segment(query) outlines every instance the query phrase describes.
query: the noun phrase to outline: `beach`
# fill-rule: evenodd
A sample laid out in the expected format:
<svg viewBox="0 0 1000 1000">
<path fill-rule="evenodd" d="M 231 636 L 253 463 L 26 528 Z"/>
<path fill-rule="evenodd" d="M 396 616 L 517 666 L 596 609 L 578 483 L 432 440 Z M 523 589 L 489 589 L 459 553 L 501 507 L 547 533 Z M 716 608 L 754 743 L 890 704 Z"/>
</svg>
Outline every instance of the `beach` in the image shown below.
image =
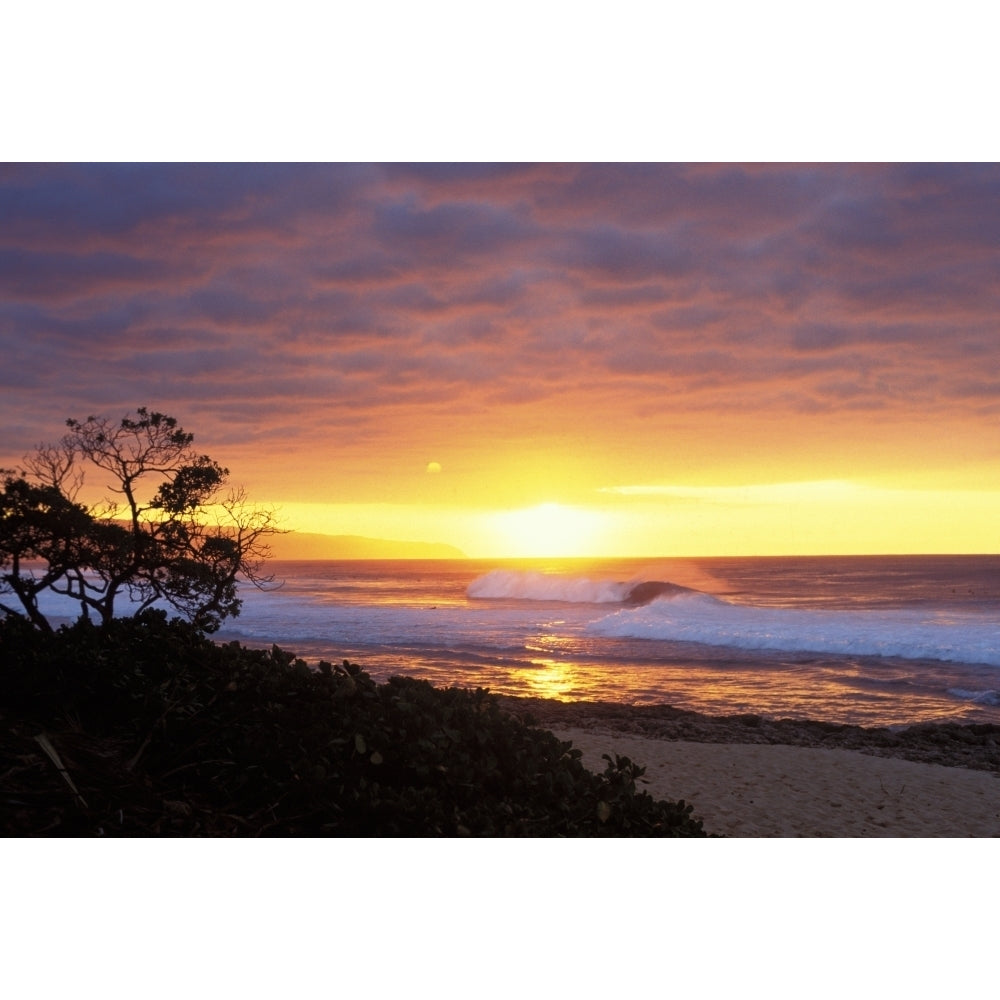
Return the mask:
<svg viewBox="0 0 1000 1000">
<path fill-rule="evenodd" d="M 492 560 L 438 560 L 276 562 L 272 568 L 284 585 L 267 593 L 244 587 L 242 614 L 217 634 L 220 640 L 292 650 L 309 662 L 352 660 L 380 681 L 401 673 L 444 687 L 484 688 L 501 695 L 634 705 L 669 705 L 717 716 L 745 713 L 877 726 L 904 725 L 924 721 L 1000 722 L 1000 561 L 995 557 L 800 558 L 563 560 L 497 564 Z"/>
<path fill-rule="evenodd" d="M 603 754 L 627 756 L 647 769 L 640 786 L 656 798 L 681 799 L 691 804 L 708 832 L 732 837 L 765 838 L 784 837 L 935 838 L 1000 836 L 1000 757 L 996 726 L 921 725 L 893 731 L 802 721 L 770 721 L 754 716 L 719 718 L 671 709 L 526 701 L 516 705 L 509 704 L 518 715 L 529 715 L 583 752 L 583 764 L 593 771 L 604 770 Z"/>
<path fill-rule="evenodd" d="M 774 745 L 710 744 L 642 738 L 606 731 L 566 729 L 553 732 L 583 751 L 584 764 L 593 771 L 603 770 L 602 753 L 625 755 L 647 767 L 642 787 L 655 798 L 681 799 L 694 805 L 694 816 L 702 820 L 707 832 L 739 837 L 988 837 L 1000 835 L 1000 779 L 994 773 L 873 756 L 856 751 Z"/>
<path fill-rule="evenodd" d="M 484 688 L 580 749 L 589 768 L 603 771 L 603 753 L 626 755 L 647 768 L 645 789 L 656 797 L 689 801 L 709 832 L 741 837 L 979 837 L 1000 835 L 1000 673 L 998 563 L 996 556 L 827 557 L 547 560 L 531 563 L 464 560 L 276 563 L 284 587 L 276 593 L 247 593 L 247 608 L 223 638 L 291 648 L 309 661 L 352 659 L 380 682 L 400 673 L 440 687 Z"/>
<path fill-rule="evenodd" d="M 830 557 L 550 560 L 529 563 L 464 560 L 275 561 L 279 590 L 244 589 L 245 608 L 215 637 L 220 641 L 293 651 L 311 665 L 350 659 L 379 683 L 402 675 L 444 688 L 484 689 L 580 749 L 591 770 L 603 771 L 605 752 L 627 756 L 646 768 L 644 788 L 657 798 L 688 801 L 709 832 L 739 837 L 980 837 L 1000 835 L 1000 574 L 997 556 Z"/>
</svg>

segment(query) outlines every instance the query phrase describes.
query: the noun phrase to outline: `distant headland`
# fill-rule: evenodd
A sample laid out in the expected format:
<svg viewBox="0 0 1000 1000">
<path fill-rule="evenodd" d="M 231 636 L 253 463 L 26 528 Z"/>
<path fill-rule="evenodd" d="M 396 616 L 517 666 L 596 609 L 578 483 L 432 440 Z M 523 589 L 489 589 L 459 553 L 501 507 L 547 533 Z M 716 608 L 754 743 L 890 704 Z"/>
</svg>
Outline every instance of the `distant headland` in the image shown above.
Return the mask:
<svg viewBox="0 0 1000 1000">
<path fill-rule="evenodd" d="M 332 535 L 292 531 L 269 540 L 273 558 L 281 560 L 394 559 L 466 559 L 466 554 L 456 547 L 443 543 L 406 541 L 349 535 Z"/>
</svg>

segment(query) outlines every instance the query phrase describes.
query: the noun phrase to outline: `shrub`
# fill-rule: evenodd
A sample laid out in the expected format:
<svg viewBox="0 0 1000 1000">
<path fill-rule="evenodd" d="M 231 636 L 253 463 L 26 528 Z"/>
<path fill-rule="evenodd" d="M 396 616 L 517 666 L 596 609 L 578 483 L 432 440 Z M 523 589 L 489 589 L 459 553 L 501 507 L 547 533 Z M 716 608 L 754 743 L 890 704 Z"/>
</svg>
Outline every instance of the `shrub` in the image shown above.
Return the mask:
<svg viewBox="0 0 1000 1000">
<path fill-rule="evenodd" d="M 658 801 L 635 787 L 644 770 L 625 757 L 609 758 L 602 774 L 588 772 L 573 745 L 510 715 L 484 690 L 437 689 L 428 683 L 398 676 L 380 685 L 355 664 L 321 662 L 314 671 L 290 652 L 212 643 L 189 624 L 155 611 L 98 628 L 83 621 L 48 635 L 15 620 L 0 623 L 0 693 L 5 707 L 2 769 L 8 777 L 6 833 L 347 836 L 704 836 L 685 803 Z M 36 738 L 44 732 L 55 757 Z"/>
</svg>

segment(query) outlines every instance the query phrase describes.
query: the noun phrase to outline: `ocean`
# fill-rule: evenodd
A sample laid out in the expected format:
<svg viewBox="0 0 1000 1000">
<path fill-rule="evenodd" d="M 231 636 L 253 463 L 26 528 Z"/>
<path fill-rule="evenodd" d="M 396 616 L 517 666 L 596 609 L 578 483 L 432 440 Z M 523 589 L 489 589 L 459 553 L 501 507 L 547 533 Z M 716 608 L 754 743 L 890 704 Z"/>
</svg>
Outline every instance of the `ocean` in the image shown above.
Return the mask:
<svg viewBox="0 0 1000 1000">
<path fill-rule="evenodd" d="M 898 726 L 925 721 L 1000 722 L 1000 556 L 868 556 L 603 560 L 305 561 L 268 564 L 282 586 L 266 592 L 245 587 L 243 613 L 215 636 L 220 641 L 282 646 L 310 662 L 352 660 L 380 681 L 397 674 L 426 679 L 439 686 L 482 687 L 499 694 L 644 705 L 661 704 L 713 714 L 755 714 L 772 718 L 800 718 L 874 726 Z"/>
</svg>

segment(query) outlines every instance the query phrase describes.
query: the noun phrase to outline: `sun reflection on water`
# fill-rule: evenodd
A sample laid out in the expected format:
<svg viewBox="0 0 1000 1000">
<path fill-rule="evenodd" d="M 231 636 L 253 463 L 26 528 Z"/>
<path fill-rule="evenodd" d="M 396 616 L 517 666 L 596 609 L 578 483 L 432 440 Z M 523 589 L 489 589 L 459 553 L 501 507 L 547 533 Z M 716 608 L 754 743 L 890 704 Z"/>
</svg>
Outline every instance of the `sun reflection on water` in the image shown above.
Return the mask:
<svg viewBox="0 0 1000 1000">
<path fill-rule="evenodd" d="M 523 687 L 529 696 L 565 701 L 580 697 L 579 679 L 571 666 L 554 659 L 532 659 L 530 668 L 519 668 L 512 671 L 512 680 Z"/>
</svg>

